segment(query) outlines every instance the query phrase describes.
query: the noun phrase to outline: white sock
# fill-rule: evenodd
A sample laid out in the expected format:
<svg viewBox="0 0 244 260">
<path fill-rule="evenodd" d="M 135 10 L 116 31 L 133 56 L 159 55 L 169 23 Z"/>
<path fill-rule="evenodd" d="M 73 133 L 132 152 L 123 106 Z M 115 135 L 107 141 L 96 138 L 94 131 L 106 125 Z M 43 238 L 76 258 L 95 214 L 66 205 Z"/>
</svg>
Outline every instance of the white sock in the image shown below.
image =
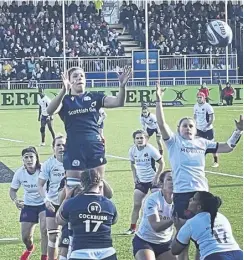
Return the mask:
<svg viewBox="0 0 244 260">
<path fill-rule="evenodd" d="M 67 260 L 67 258 L 63 256 L 59 256 L 59 260 Z"/>
</svg>

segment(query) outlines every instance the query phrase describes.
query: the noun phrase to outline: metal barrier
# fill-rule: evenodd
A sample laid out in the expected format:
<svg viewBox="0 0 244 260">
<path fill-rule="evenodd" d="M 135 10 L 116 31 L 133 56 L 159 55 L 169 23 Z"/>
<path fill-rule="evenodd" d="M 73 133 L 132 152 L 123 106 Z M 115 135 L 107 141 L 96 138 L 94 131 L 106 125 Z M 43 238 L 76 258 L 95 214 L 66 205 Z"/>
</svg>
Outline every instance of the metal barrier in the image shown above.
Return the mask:
<svg viewBox="0 0 244 260">
<path fill-rule="evenodd" d="M 29 82 L 13 82 L 7 81 L 9 82 L 0 82 L 0 90 L 4 90 L 35 89 L 39 88 L 48 89 L 60 89 L 62 86 L 62 81 L 52 81 L 32 82 L 32 84 Z M 208 84 L 213 84 L 212 79 L 208 77 L 202 78 L 193 78 L 185 80 L 184 78 L 165 78 L 160 80 L 160 84 L 163 86 L 181 86 L 185 85 L 192 86 L 200 86 L 204 81 Z M 87 88 L 104 88 L 119 87 L 119 81 L 114 79 L 108 79 L 104 80 L 98 79 L 87 80 L 87 81 Z M 133 87 L 146 87 L 146 78 L 136 79 L 132 79 L 128 83 L 128 88 Z M 230 83 L 236 85 L 243 85 L 243 77 L 230 77 L 229 80 Z M 155 86 L 158 79 L 153 77 L 149 82 L 149 86 Z M 226 77 L 220 77 L 222 84 L 226 84 Z M 214 85 L 217 85 L 217 79 L 214 83 Z"/>
</svg>

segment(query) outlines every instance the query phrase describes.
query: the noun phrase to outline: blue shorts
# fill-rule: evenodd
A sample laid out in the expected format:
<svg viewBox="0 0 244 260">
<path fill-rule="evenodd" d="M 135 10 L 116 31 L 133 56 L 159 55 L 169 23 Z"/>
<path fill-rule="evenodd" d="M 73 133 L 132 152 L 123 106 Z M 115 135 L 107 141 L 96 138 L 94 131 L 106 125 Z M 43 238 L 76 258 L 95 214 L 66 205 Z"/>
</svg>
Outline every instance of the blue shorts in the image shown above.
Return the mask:
<svg viewBox="0 0 244 260">
<path fill-rule="evenodd" d="M 147 194 L 149 190 L 151 190 L 158 187 L 154 186 L 153 186 L 151 182 L 147 182 L 147 183 L 140 182 L 140 183 L 135 184 L 135 189 L 140 190 L 142 193 Z"/>
<path fill-rule="evenodd" d="M 55 210 L 55 212 L 49 211 L 46 207 L 46 217 L 50 217 L 55 218 L 56 216 L 56 214 L 60 206 L 58 205 L 51 204 L 54 206 Z"/>
<path fill-rule="evenodd" d="M 45 204 L 41 204 L 43 205 L 36 206 L 32 206 L 24 205 L 24 207 L 21 211 L 20 216 L 20 222 L 26 222 L 35 223 L 39 223 L 39 214 L 44 211 L 45 211 Z"/>
<path fill-rule="evenodd" d="M 103 129 L 104 127 L 104 122 L 100 123 L 102 124 L 98 124 L 98 128 Z"/>
<path fill-rule="evenodd" d="M 239 250 L 234 250 L 236 251 L 232 251 L 216 253 L 209 255 L 206 257 L 205 256 L 205 260 L 243 260 L 243 251 Z"/>
<path fill-rule="evenodd" d="M 137 253 L 140 250 L 148 249 L 154 252 L 156 258 L 160 255 L 166 252 L 170 251 L 171 241 L 170 241 L 166 243 L 156 244 L 148 242 L 142 239 L 136 235 L 132 241 L 133 249 L 133 253 L 135 257 Z"/>
<path fill-rule="evenodd" d="M 161 133 L 157 131 L 159 130 L 157 129 L 153 129 L 147 128 L 146 131 L 149 137 L 151 137 L 155 132 L 157 136 L 158 135 L 160 134 L 161 136 Z"/>
<path fill-rule="evenodd" d="M 214 133 L 213 129 L 208 130 L 205 132 L 197 129 L 197 136 L 201 137 L 208 140 L 213 140 L 214 138 Z"/>
<path fill-rule="evenodd" d="M 69 235 L 68 224 L 64 225 L 62 228 L 60 241 L 59 243 L 59 247 L 69 248 L 67 247 L 69 247 L 70 240 L 69 239 Z"/>
<path fill-rule="evenodd" d="M 173 214 L 174 216 L 177 212 L 179 218 L 188 219 L 192 218 L 194 215 L 190 212 L 187 211 L 189 203 L 189 200 L 194 196 L 196 192 L 189 192 L 187 193 L 174 193 L 173 196 L 174 209 Z"/>
<path fill-rule="evenodd" d="M 102 141 L 85 141 L 87 142 L 70 144 L 66 143 L 66 147 L 64 153 L 63 161 L 63 165 L 65 170 L 82 170 L 94 168 L 103 165 L 107 163 L 107 161 L 105 157 L 105 149 L 104 145 Z"/>
<path fill-rule="evenodd" d="M 52 116 L 43 116 L 42 114 L 41 119 L 41 125 L 46 125 L 47 123 L 48 122 L 52 120 L 53 120 Z"/>
</svg>

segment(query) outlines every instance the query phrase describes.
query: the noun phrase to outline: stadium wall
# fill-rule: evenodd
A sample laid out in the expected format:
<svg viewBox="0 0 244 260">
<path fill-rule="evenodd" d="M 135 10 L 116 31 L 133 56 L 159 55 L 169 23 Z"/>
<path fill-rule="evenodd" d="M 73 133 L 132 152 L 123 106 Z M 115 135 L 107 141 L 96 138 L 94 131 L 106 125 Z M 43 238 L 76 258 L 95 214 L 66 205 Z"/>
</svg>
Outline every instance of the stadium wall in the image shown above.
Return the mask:
<svg viewBox="0 0 244 260">
<path fill-rule="evenodd" d="M 24 89 L 20 90 L 2 90 L 0 93 L 0 109 L 17 109 L 36 108 L 38 107 L 37 100 L 38 92 L 34 89 Z M 164 102 L 163 102 L 165 106 L 183 106 L 192 105 L 196 103 L 196 95 L 199 89 L 199 86 L 177 86 L 173 87 L 166 87 L 164 98 Z M 145 103 L 149 106 L 155 106 L 155 87 L 145 87 L 139 88 L 135 87 L 131 87 L 127 89 L 126 96 L 126 106 L 136 107 L 141 106 L 142 103 Z M 209 86 L 210 92 L 210 103 L 213 105 L 218 105 L 220 101 L 220 96 L 219 87 L 215 85 Z M 236 93 L 234 101 L 234 104 L 243 104 L 243 86 L 239 85 L 233 85 Z M 118 88 L 93 88 L 89 90 L 92 92 L 101 92 L 106 94 L 115 96 L 118 92 Z M 52 98 L 59 92 L 59 89 L 46 89 L 45 91 L 46 95 Z"/>
</svg>

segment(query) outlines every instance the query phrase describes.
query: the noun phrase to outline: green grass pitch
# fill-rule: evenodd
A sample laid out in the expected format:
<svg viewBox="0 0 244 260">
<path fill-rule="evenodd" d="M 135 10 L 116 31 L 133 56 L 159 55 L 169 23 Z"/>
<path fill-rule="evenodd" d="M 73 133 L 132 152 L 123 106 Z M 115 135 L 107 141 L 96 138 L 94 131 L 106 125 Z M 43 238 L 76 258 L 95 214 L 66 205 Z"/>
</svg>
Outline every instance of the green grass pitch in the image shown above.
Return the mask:
<svg viewBox="0 0 244 260">
<path fill-rule="evenodd" d="M 0 110 L 0 138 L 7 138 L 15 140 L 21 140 L 25 143 L 20 143 L 0 140 L 0 160 L 12 169 L 18 168 L 22 164 L 20 154 L 22 149 L 29 145 L 33 145 L 37 146 L 42 162 L 52 154 L 50 133 L 47 133 L 46 147 L 38 147 L 40 142 L 39 123 L 37 120 L 38 110 Z M 114 247 L 116 248 L 119 260 L 129 260 L 133 259 L 131 242 L 133 236 L 123 236 L 119 235 L 129 227 L 130 221 L 130 215 L 132 204 L 133 184 L 129 161 L 108 157 L 106 178 L 112 186 L 115 192 L 113 200 L 117 207 L 119 215 L 119 221 L 113 228 L 113 235 Z M 133 131 L 140 128 L 139 118 L 140 112 L 140 108 L 126 108 L 106 110 L 108 116 L 105 122 L 105 128 L 106 146 L 107 154 L 116 156 L 127 157 L 129 148 L 133 142 L 131 135 Z M 207 174 L 211 191 L 220 196 L 223 200 L 223 204 L 221 210 L 228 218 L 231 222 L 234 234 L 239 244 L 242 246 L 243 227 L 242 226 L 243 220 L 242 189 L 243 183 L 242 179 L 211 174 Z M 15 206 L 11 201 L 8 194 L 10 184 L 0 184 L 0 194 L 1 198 L 0 211 L 0 238 L 20 238 L 19 212 Z M 234 106 L 232 107 L 215 107 L 216 119 L 214 125 L 215 125 L 216 139 L 219 141 L 226 141 L 234 129 L 234 119 L 237 119 L 242 112 L 242 106 Z M 243 162 L 243 146 L 241 140 L 236 149 L 230 154 L 220 155 L 220 167 L 216 169 L 211 168 L 212 158 L 211 154 L 207 156 L 206 170 L 235 175 L 242 176 Z M 0 260 L 18 260 L 25 245 L 20 240 L 13 242 L 0 242 Z M 166 120 L 174 131 L 180 118 L 187 115 L 192 117 L 193 107 L 184 107 L 182 108 L 165 108 Z M 38 226 L 35 233 L 36 249 L 30 260 L 36 260 L 40 259 L 40 252 L 39 233 Z M 64 127 L 57 115 L 54 122 L 55 124 L 55 131 L 64 133 Z M 165 155 L 166 166 L 169 167 L 167 156 Z M 155 145 L 155 138 L 152 136 L 151 143 Z M 193 259 L 193 248 L 192 246 L 190 259 Z"/>
</svg>

